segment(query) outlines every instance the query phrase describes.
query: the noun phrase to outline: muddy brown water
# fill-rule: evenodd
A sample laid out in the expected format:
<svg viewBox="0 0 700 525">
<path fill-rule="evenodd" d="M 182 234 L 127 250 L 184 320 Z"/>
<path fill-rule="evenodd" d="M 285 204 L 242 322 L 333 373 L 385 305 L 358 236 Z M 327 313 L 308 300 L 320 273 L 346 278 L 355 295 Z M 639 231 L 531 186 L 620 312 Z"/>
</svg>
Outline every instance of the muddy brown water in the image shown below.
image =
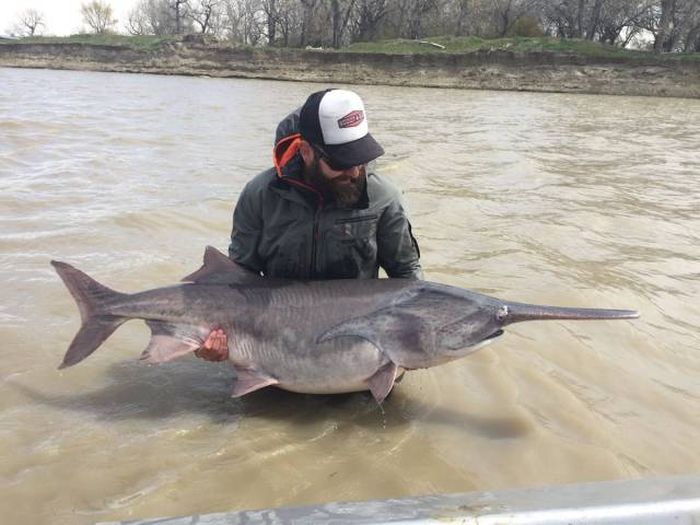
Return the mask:
<svg viewBox="0 0 700 525">
<path fill-rule="evenodd" d="M 158 367 L 143 366 L 136 359 L 148 340 L 148 329 L 140 322 L 128 323 L 86 362 L 61 372 L 56 368 L 80 321 L 77 308 L 48 263 L 52 257 L 70 262 L 117 290 L 132 291 L 173 283 L 199 265 L 205 244 L 227 248 L 232 207 L 246 180 L 268 165 L 275 123 L 319 85 L 290 83 L 0 68 L 0 276 L 3 292 L 0 307 L 0 412 L 1 515 L 4 522 L 68 524 L 234 510 L 700 472 L 700 101 L 690 100 L 357 86 L 368 106 L 371 129 L 387 150 L 379 168 L 405 191 L 427 278 L 518 301 L 562 305 L 640 309 L 643 318 L 635 321 L 526 323 L 509 328 L 505 337 L 471 357 L 437 368 L 409 373 L 380 411 L 368 395 L 310 396 L 267 390 L 234 401 L 227 396 L 233 379 L 225 366 L 188 359 Z"/>
</svg>

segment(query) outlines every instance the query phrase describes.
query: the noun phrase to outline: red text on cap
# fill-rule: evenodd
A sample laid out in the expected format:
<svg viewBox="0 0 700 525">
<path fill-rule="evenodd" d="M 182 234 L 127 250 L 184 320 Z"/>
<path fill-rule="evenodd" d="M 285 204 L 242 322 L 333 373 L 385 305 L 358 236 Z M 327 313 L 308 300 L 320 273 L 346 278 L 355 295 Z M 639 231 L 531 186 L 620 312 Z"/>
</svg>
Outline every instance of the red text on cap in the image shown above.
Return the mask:
<svg viewBox="0 0 700 525">
<path fill-rule="evenodd" d="M 364 121 L 364 112 L 361 110 L 354 110 L 349 113 L 337 121 L 340 129 L 344 128 L 355 127 Z"/>
</svg>

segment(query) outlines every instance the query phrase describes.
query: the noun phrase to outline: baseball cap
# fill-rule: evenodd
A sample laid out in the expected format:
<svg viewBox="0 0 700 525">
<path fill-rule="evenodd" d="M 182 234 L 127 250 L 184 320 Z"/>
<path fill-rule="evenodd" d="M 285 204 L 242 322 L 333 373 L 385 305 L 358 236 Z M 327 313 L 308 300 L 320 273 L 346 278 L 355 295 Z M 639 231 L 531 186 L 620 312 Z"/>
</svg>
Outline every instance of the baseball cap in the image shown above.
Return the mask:
<svg viewBox="0 0 700 525">
<path fill-rule="evenodd" d="M 360 97 L 352 91 L 337 89 L 329 89 L 311 94 L 300 111 L 300 131 L 302 138 L 319 148 L 329 160 L 330 167 L 334 169 L 346 169 L 367 163 L 384 154 L 384 150 L 369 133 L 364 105 Z"/>
</svg>

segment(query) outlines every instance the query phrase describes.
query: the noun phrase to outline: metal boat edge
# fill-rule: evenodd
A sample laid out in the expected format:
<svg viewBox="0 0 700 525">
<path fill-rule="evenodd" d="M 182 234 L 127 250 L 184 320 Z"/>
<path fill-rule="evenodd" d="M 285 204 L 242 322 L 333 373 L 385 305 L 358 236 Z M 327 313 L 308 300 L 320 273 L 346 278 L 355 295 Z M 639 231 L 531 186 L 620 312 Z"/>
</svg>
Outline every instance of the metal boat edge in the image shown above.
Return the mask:
<svg viewBox="0 0 700 525">
<path fill-rule="evenodd" d="M 602 524 L 683 525 L 700 524 L 700 475 L 599 482 L 494 491 L 474 492 L 359 502 L 337 502 L 314 506 L 228 512 L 114 522 L 103 522 L 97 525 L 188 525 L 196 524 L 217 525 L 249 525 L 394 524 L 434 524 L 457 523 L 468 525 L 524 524 L 533 525 L 595 525 Z"/>
</svg>

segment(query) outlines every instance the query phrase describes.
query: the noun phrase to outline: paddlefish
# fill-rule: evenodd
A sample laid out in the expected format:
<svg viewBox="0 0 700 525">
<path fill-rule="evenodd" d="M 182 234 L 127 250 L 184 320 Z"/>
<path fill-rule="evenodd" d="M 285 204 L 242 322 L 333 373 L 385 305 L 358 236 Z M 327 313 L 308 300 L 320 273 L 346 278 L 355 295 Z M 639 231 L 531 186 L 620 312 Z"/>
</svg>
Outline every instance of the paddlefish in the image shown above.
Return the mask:
<svg viewBox="0 0 700 525">
<path fill-rule="evenodd" d="M 538 320 L 629 319 L 639 317 L 638 311 L 544 306 L 506 301 L 453 286 L 422 280 L 400 279 L 298 281 L 267 278 L 249 272 L 212 247 L 206 247 L 203 267 L 184 278 L 182 284 L 129 294 L 113 291 L 67 263 L 50 261 L 80 308 L 82 324 L 67 351 L 59 368 L 74 366 L 93 353 L 120 325 L 131 319 L 143 319 L 153 334 L 140 358 L 149 363 L 163 363 L 199 350 L 212 330 L 221 329 L 227 334 L 229 361 L 236 373 L 232 396 L 238 397 L 269 386 L 300 393 L 327 394 L 369 390 L 378 403 L 382 403 L 403 371 L 434 367 L 468 355 L 499 338 L 510 323 Z"/>
</svg>

